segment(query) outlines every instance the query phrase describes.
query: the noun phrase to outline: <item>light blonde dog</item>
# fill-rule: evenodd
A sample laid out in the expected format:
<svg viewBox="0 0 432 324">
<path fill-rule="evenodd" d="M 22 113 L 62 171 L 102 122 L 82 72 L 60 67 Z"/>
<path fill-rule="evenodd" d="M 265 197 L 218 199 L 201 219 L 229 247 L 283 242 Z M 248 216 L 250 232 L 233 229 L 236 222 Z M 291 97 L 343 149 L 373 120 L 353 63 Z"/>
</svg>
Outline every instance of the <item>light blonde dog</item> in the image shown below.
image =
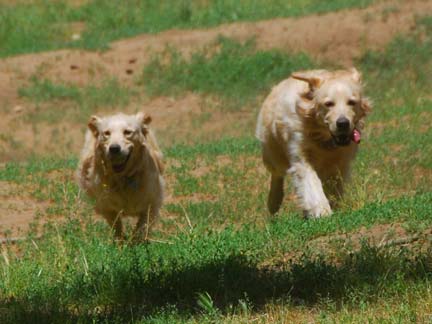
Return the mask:
<svg viewBox="0 0 432 324">
<path fill-rule="evenodd" d="M 139 217 L 134 234 L 135 239 L 140 239 L 148 230 L 157 217 L 163 200 L 164 182 L 162 175 L 163 170 L 162 155 L 155 138 L 149 127 L 152 118 L 142 112 L 135 115 L 118 114 L 102 118 L 93 115 L 89 122 L 84 144 L 78 168 L 77 175 L 80 187 L 91 197 L 95 199 L 95 210 L 105 218 L 113 229 L 117 238 L 123 237 L 121 216 L 126 215 Z"/>
<path fill-rule="evenodd" d="M 315 70 L 296 72 L 274 88 L 264 102 L 258 117 L 256 136 L 261 141 L 264 164 L 271 174 L 271 182 L 268 200 L 268 209 L 272 215 L 279 210 L 283 199 L 283 183 L 285 175 L 291 174 L 297 197 L 306 217 L 318 217 L 331 214 L 332 210 L 330 202 L 335 202 L 342 195 L 344 183 L 349 177 L 350 165 L 356 154 L 365 117 L 372 110 L 369 100 L 363 96 L 361 74 L 354 69 L 337 71 Z"/>
</svg>

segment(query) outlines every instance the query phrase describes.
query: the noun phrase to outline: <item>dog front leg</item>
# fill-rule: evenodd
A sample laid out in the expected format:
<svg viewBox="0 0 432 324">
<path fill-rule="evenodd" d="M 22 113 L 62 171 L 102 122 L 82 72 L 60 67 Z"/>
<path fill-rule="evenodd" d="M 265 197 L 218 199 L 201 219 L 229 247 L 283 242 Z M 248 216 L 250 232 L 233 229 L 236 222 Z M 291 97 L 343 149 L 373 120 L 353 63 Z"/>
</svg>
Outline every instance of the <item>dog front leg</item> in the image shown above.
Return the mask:
<svg viewBox="0 0 432 324">
<path fill-rule="evenodd" d="M 316 218 L 331 214 L 331 208 L 328 200 L 324 193 L 322 183 L 314 169 L 306 162 L 295 162 L 288 171 L 291 174 L 296 192 L 302 208 L 307 217 L 312 217 Z"/>
<path fill-rule="evenodd" d="M 115 238 L 119 240 L 123 239 L 123 233 L 121 217 L 122 215 L 122 211 L 118 212 L 103 212 L 102 215 L 107 221 L 110 227 L 114 230 L 114 234 Z"/>
<path fill-rule="evenodd" d="M 149 232 L 154 220 L 158 217 L 159 213 L 158 209 L 153 207 L 153 205 L 146 209 L 146 210 L 139 214 L 139 218 L 133 235 L 135 241 L 140 241 L 144 238 L 145 241 L 147 241 Z"/>
</svg>

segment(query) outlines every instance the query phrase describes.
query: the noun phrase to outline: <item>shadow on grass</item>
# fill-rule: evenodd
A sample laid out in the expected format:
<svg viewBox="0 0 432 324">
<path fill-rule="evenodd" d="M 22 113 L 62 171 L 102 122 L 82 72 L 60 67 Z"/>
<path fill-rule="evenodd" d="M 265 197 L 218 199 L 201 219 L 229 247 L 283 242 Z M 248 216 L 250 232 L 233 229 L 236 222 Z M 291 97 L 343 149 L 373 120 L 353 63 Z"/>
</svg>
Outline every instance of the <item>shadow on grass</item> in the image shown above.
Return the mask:
<svg viewBox="0 0 432 324">
<path fill-rule="evenodd" d="M 186 315 L 196 314 L 201 311 L 197 305 L 197 298 L 199 293 L 207 292 L 217 307 L 223 311 L 246 298 L 256 310 L 274 299 L 285 298 L 296 304 L 313 305 L 323 298 L 328 298 L 336 302 L 342 301 L 351 291 L 360 289 L 371 298 L 381 293 L 388 285 L 397 282 L 403 282 L 406 288 L 410 281 L 423 280 L 432 276 L 432 258 L 430 252 L 414 258 L 408 250 L 400 249 L 386 250 L 364 245 L 360 251 L 346 255 L 335 264 L 320 257 L 304 255 L 297 261 L 286 264 L 279 268 L 261 268 L 256 264 L 247 260 L 244 255 L 233 255 L 223 260 L 196 266 L 183 267 L 177 271 L 174 264 L 171 271 L 155 272 L 149 276 L 137 267 L 134 273 L 114 274 L 112 280 L 119 280 L 121 289 L 110 293 L 108 298 L 96 305 L 90 306 L 83 300 L 59 302 L 62 298 L 54 299 L 47 299 L 42 296 L 35 296 L 30 300 L 11 299 L 2 301 L 0 308 L 0 318 L 2 323 L 11 322 L 82 322 L 99 321 L 122 322 L 131 321 L 156 313 L 168 305 L 173 306 L 180 313 Z M 84 278 L 77 278 L 76 285 L 85 285 Z M 140 264 L 137 258 L 136 265 Z"/>
</svg>

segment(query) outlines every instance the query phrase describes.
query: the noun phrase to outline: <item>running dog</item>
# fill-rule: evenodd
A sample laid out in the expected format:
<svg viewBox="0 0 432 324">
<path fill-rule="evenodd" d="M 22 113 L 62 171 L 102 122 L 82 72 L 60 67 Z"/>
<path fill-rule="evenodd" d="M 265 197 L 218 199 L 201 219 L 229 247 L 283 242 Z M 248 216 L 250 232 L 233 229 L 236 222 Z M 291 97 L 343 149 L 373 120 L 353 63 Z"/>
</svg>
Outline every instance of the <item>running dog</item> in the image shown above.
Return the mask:
<svg viewBox="0 0 432 324">
<path fill-rule="evenodd" d="M 105 218 L 114 231 L 115 236 L 119 239 L 123 236 L 121 219 L 122 215 L 137 216 L 138 220 L 134 234 L 135 238 L 140 238 L 149 228 L 159 215 L 159 210 L 162 204 L 164 188 L 162 155 L 155 138 L 149 127 L 151 117 L 143 113 L 132 115 L 118 114 L 102 118 L 95 116 L 90 118 L 77 173 L 79 185 L 87 194 L 95 200 L 95 210 Z"/>
<path fill-rule="evenodd" d="M 365 117 L 371 110 L 370 101 L 363 96 L 361 74 L 354 68 L 348 70 L 331 71 L 323 70 L 315 70 L 296 72 L 273 88 L 271 92 L 264 102 L 258 117 L 256 135 L 262 145 L 263 162 L 272 175 L 267 205 L 271 215 L 279 210 L 284 196 L 283 185 L 285 175 L 290 174 L 300 204 L 306 217 L 318 217 L 331 214 L 331 206 L 343 193 L 344 184 L 349 177 L 350 167 L 358 149 Z"/>
</svg>

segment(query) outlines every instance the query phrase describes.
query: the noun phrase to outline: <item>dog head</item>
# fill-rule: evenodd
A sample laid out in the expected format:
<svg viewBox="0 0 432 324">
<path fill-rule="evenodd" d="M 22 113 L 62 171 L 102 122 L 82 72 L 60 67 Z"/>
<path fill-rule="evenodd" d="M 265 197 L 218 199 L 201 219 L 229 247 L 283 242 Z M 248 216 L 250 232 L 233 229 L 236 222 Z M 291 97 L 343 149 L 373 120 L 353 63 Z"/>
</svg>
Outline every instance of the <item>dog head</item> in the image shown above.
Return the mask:
<svg viewBox="0 0 432 324">
<path fill-rule="evenodd" d="M 145 147 L 145 138 L 148 132 L 148 126 L 151 121 L 151 117 L 143 113 L 139 113 L 135 115 L 129 115 L 119 114 L 103 118 L 92 116 L 89 121 L 88 126 L 96 139 L 96 148 L 101 154 L 106 166 L 116 173 L 120 174 L 127 170 L 129 165 L 142 153 L 142 148 Z"/>
<path fill-rule="evenodd" d="M 328 134 L 333 138 L 335 144 L 340 146 L 349 145 L 352 140 L 359 142 L 359 128 L 361 128 L 360 122 L 371 109 L 370 101 L 362 96 L 362 86 L 360 73 L 354 68 L 346 71 L 329 72 L 320 70 L 316 71 L 293 73 L 292 78 L 307 82 L 309 86 L 309 92 L 304 95 L 304 99 L 309 102 L 309 109 L 302 109 L 300 106 L 297 111 L 304 117 L 313 118 L 322 129 L 326 129 Z"/>
</svg>

